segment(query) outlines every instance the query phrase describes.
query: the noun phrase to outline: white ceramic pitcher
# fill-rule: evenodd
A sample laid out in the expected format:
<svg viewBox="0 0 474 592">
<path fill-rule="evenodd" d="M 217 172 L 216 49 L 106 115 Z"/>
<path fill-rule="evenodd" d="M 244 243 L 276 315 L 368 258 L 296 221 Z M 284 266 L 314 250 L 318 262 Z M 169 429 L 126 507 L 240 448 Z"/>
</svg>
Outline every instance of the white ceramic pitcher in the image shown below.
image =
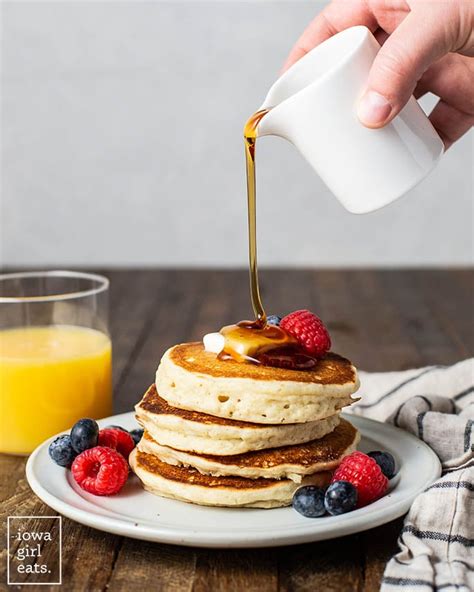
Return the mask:
<svg viewBox="0 0 474 592">
<path fill-rule="evenodd" d="M 261 109 L 272 108 L 261 120 L 257 129 L 258 135 L 278 135 L 293 143 L 348 211 L 355 213 L 365 213 L 383 207 L 406 193 L 432 170 L 443 152 L 443 143 L 421 108 L 413 97 L 395 119 L 383 129 L 369 129 L 362 125 L 357 116 L 357 104 L 366 87 L 369 71 L 380 46 L 367 27 L 358 26 L 340 32 L 312 50 L 280 77 L 270 89 Z"/>
</svg>

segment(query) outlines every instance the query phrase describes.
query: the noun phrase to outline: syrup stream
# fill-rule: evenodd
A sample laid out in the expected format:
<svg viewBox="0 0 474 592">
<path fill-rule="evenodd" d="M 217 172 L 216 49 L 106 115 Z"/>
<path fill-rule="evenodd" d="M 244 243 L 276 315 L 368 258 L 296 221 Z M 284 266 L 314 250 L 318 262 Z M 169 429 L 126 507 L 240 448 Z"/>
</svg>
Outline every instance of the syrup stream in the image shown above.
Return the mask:
<svg viewBox="0 0 474 592">
<path fill-rule="evenodd" d="M 264 327 L 266 323 L 266 315 L 261 300 L 258 275 L 257 258 L 256 219 L 256 186 L 255 163 L 255 154 L 258 122 L 268 113 L 268 109 L 264 109 L 256 112 L 249 118 L 244 127 L 244 135 L 246 162 L 247 184 L 248 216 L 249 263 L 251 301 L 256 320 L 256 325 L 260 327 Z"/>
<path fill-rule="evenodd" d="M 233 359 L 239 362 L 247 362 L 282 367 L 302 369 L 309 369 L 315 365 L 315 360 L 302 352 L 298 351 L 298 345 L 296 339 L 277 326 L 267 324 L 266 314 L 262 304 L 259 286 L 257 258 L 256 215 L 256 189 L 255 156 L 257 133 L 257 127 L 262 118 L 268 113 L 269 109 L 264 109 L 256 112 L 249 118 L 244 127 L 244 134 L 247 180 L 249 267 L 250 291 L 252 306 L 256 319 L 252 321 L 242 321 L 234 325 L 223 327 L 221 331 L 225 338 L 224 349 L 217 355 L 220 360 Z"/>
</svg>

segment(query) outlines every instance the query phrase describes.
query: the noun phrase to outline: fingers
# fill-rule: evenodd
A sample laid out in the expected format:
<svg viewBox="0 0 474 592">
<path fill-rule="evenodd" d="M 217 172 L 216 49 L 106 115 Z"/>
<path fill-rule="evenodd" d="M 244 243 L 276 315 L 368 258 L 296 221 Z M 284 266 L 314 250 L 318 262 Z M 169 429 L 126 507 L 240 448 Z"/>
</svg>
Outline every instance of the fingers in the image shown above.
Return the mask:
<svg viewBox="0 0 474 592">
<path fill-rule="evenodd" d="M 353 0 L 349 2 L 334 1 L 330 4 L 313 20 L 300 37 L 291 51 L 282 69 L 282 73 L 312 49 L 330 37 L 339 32 L 352 26 L 360 25 L 364 25 L 373 31 L 377 28 L 377 23 L 372 13 L 364 0 Z"/>
<path fill-rule="evenodd" d="M 404 19 L 404 11 L 386 8 L 387 12 L 378 14 L 381 19 L 380 28 L 367 0 L 333 0 L 312 22 L 303 33 L 291 51 L 283 67 L 283 72 L 316 46 L 338 32 L 355 25 L 366 25 L 375 35 L 382 46 L 371 69 L 366 90 L 358 106 L 359 120 L 369 128 L 380 128 L 390 122 L 400 111 L 414 92 L 418 98 L 430 90 L 441 99 L 429 117 L 448 148 L 473 125 L 474 113 L 472 86 L 474 82 L 474 62 L 462 56 L 448 53 L 459 50 L 459 12 L 452 3 L 433 3 L 427 11 L 422 4 L 412 5 L 412 9 Z M 472 55 L 464 48 L 462 54 Z"/>
<path fill-rule="evenodd" d="M 452 106 L 461 111 L 470 114 L 474 114 L 474 59 L 450 53 L 433 64 L 426 72 L 421 79 L 418 85 L 420 91 L 431 92 L 439 97 Z"/>
<path fill-rule="evenodd" d="M 449 54 L 443 58 L 439 60 L 426 72 L 421 81 L 426 88 L 441 98 L 430 116 L 430 120 L 443 140 L 446 149 L 457 140 L 474 125 L 474 95 L 472 91 L 474 84 L 474 59 L 454 54 Z"/>
<path fill-rule="evenodd" d="M 384 126 L 396 116 L 409 99 L 422 75 L 432 63 L 448 52 L 447 41 L 442 29 L 442 23 L 433 18 L 435 12 L 434 8 L 430 16 L 414 11 L 410 12 L 386 41 L 380 50 L 371 69 L 366 91 L 359 104 L 358 111 L 359 118 L 364 125 L 371 128 L 378 128 Z"/>
<path fill-rule="evenodd" d="M 474 124 L 474 116 L 459 110 L 451 105 L 447 104 L 442 100 L 440 100 L 430 115 L 430 120 L 440 136 L 444 143 L 446 150 L 456 141 L 468 131 Z"/>
<path fill-rule="evenodd" d="M 388 38 L 389 37 L 389 33 L 388 33 L 384 30 L 380 28 L 377 29 L 377 30 L 373 32 L 374 36 L 380 45 L 383 45 Z"/>
<path fill-rule="evenodd" d="M 430 119 L 445 143 L 446 150 L 455 141 L 468 131 L 474 123 L 474 94 L 471 90 L 474 86 L 474 59 L 450 53 L 433 64 L 422 77 L 415 92 L 417 97 L 427 92 L 432 92 L 441 99 L 431 114 Z"/>
</svg>

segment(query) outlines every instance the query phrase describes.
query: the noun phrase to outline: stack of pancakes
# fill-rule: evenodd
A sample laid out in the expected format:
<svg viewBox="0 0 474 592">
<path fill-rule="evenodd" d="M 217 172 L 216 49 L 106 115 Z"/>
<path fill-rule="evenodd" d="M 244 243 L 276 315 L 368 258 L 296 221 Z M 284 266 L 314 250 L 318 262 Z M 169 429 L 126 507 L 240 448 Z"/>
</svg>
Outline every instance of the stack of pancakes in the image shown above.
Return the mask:
<svg viewBox="0 0 474 592">
<path fill-rule="evenodd" d="M 340 417 L 340 410 L 353 402 L 351 395 L 359 388 L 356 370 L 349 361 L 330 352 L 310 370 L 291 370 L 218 359 L 216 354 L 205 351 L 201 342 L 176 345 L 165 353 L 156 374 L 156 383 L 150 387 L 136 408 L 136 418 L 145 430 L 143 437 L 130 457 L 131 466 L 147 490 L 158 495 L 204 505 L 272 508 L 289 505 L 296 489 L 302 485 L 328 485 L 332 473 L 344 456 L 354 450 L 359 440 L 359 433 L 350 423 Z"/>
</svg>

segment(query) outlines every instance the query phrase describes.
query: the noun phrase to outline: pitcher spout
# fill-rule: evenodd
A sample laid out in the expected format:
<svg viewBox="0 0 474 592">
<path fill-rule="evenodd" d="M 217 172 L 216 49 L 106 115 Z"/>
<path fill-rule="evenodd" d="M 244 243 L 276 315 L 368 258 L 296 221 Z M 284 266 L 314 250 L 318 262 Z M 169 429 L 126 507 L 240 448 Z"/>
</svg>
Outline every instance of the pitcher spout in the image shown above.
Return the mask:
<svg viewBox="0 0 474 592">
<path fill-rule="evenodd" d="M 270 105 L 268 107 L 265 103 L 260 107 L 259 111 L 265 111 L 265 114 L 261 118 L 257 126 L 257 137 L 272 135 L 286 137 L 284 131 L 284 118 L 282 118 L 278 106 L 274 107 Z"/>
</svg>

